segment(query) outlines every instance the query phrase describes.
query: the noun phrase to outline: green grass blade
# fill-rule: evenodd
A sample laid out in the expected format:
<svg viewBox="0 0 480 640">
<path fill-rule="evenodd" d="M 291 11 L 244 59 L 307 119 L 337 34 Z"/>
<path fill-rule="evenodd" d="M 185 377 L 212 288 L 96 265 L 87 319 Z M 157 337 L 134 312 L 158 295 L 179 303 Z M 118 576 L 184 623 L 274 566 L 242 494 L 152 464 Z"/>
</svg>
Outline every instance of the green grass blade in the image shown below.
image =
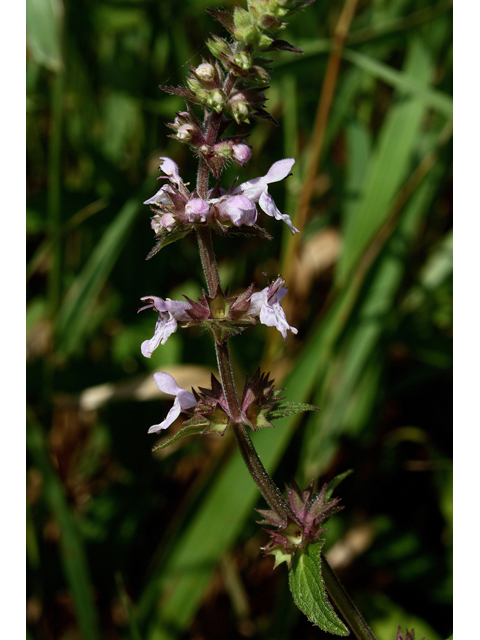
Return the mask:
<svg viewBox="0 0 480 640">
<path fill-rule="evenodd" d="M 71 593 L 80 631 L 83 638 L 90 640 L 96 640 L 100 638 L 97 625 L 97 615 L 93 602 L 87 558 L 80 534 L 65 497 L 63 487 L 49 459 L 42 430 L 40 426 L 32 416 L 28 416 L 27 429 L 27 448 L 43 477 L 45 499 L 59 527 L 60 533 L 60 553 L 66 580 Z"/>
<path fill-rule="evenodd" d="M 26 14 L 27 42 L 30 52 L 37 63 L 42 65 L 53 71 L 59 71 L 62 66 L 61 43 L 61 23 L 63 16 L 63 5 L 61 0 L 27 0 L 26 5 Z"/>
<path fill-rule="evenodd" d="M 323 470 L 334 450 L 340 434 L 347 429 L 360 425 L 368 424 L 368 416 L 378 397 L 378 384 L 386 354 L 379 347 L 380 338 L 389 330 L 388 318 L 393 308 L 397 292 L 407 267 L 410 248 L 418 230 L 421 219 L 425 214 L 436 192 L 438 176 L 430 175 L 417 190 L 406 207 L 395 231 L 369 272 L 368 287 L 361 292 L 361 303 L 349 321 L 350 327 L 339 354 L 327 363 L 324 380 L 319 383 L 315 401 L 322 409 L 322 415 L 316 420 L 310 419 L 303 445 L 301 467 L 304 478 L 316 477 Z"/>
<path fill-rule="evenodd" d="M 137 214 L 143 206 L 142 202 L 152 189 L 152 178 L 147 178 L 139 191 L 126 202 L 116 217 L 106 230 L 82 271 L 76 279 L 65 298 L 58 316 L 57 327 L 58 353 L 62 355 L 69 355 L 81 344 L 82 338 L 91 321 L 90 312 L 101 289 L 104 285 L 121 252 Z"/>
<path fill-rule="evenodd" d="M 425 106 L 433 109 L 444 116 L 448 119 L 453 118 L 453 100 L 450 96 L 443 92 L 435 89 L 428 83 L 428 78 L 423 80 L 415 75 L 407 72 L 399 71 L 379 61 L 352 50 L 346 49 L 342 53 L 343 57 L 368 73 L 396 89 L 400 93 L 414 98 Z"/>
<path fill-rule="evenodd" d="M 344 283 L 358 262 L 372 238 L 386 219 L 391 205 L 406 176 L 409 165 L 418 143 L 418 137 L 425 109 L 423 103 L 413 98 L 406 98 L 391 107 L 381 130 L 375 151 L 369 164 L 363 198 L 354 215 L 345 219 L 344 248 L 338 267 L 337 278 L 340 283 Z M 410 47 L 405 67 L 407 72 L 421 80 L 427 81 L 432 67 L 428 53 L 416 40 Z"/>
<path fill-rule="evenodd" d="M 365 182 L 366 174 L 367 169 L 371 155 L 371 136 L 367 128 L 363 123 L 357 121 L 348 124 L 346 130 L 347 138 L 348 159 L 346 182 L 347 201 L 344 204 L 344 215 L 348 219 L 352 218 L 355 214 L 361 200 L 361 196 Z"/>
</svg>

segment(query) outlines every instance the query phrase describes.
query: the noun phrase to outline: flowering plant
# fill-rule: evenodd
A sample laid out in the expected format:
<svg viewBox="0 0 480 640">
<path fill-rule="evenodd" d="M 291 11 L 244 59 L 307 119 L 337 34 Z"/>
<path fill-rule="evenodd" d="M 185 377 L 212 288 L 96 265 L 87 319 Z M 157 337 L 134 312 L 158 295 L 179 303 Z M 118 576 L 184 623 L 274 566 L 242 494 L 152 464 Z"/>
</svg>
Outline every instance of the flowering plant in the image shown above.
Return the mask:
<svg viewBox="0 0 480 640">
<path fill-rule="evenodd" d="M 266 471 L 247 431 L 273 426 L 276 419 L 296 413 L 319 410 L 313 405 L 284 401 L 269 374 L 258 371 L 246 380 L 241 395 L 237 392 L 230 361 L 228 341 L 234 336 L 258 323 L 278 329 L 285 341 L 289 332 L 296 334 L 298 330 L 289 323 L 281 303 L 288 291 L 281 274 L 259 292 L 253 283 L 239 295 L 232 295 L 222 288 L 215 258 L 212 231 L 220 236 L 245 234 L 267 240 L 271 236 L 261 225 L 262 213 L 286 224 L 292 234 L 299 232 L 288 215 L 281 212 L 269 192 L 269 185 L 288 178 L 296 160 L 287 158 L 275 161 L 265 175 L 244 182 L 221 186 L 220 177 L 227 160 L 242 167 L 252 158 L 252 149 L 245 141 L 246 135 L 222 137 L 232 123 L 249 123 L 252 116 L 274 120 L 264 108 L 266 83 L 269 79 L 268 60 L 253 55 L 255 51 L 301 51 L 276 35 L 285 25 L 285 18 L 310 4 L 314 0 L 248 0 L 248 10 L 236 7 L 233 14 L 216 10 L 208 10 L 230 33 L 231 42 L 214 36 L 207 43 L 211 58 L 190 69 L 185 88 L 160 87 L 169 93 L 186 99 L 186 110 L 178 113 L 170 127 L 176 140 L 189 146 L 198 158 L 197 182 L 193 190 L 181 176 L 179 166 L 168 157 L 160 157 L 162 187 L 144 203 L 152 209 L 151 226 L 157 241 L 147 258 L 152 258 L 158 251 L 190 234 L 196 234 L 207 288 L 197 300 L 174 301 L 151 295 L 142 298 L 144 305 L 139 310 L 151 309 L 158 313 L 153 337 L 142 342 L 141 353 L 148 358 L 181 326 L 199 325 L 212 331 L 220 379 L 212 376 L 210 388 L 182 389 L 169 374 L 160 371 L 153 376 L 160 391 L 175 397 L 173 405 L 164 421 L 150 427 L 149 434 L 166 430 L 181 415 L 184 421 L 180 430 L 155 448 L 163 448 L 182 438 L 196 434 L 232 431 L 248 470 L 271 509 L 259 511 L 271 540 L 262 550 L 275 558 L 275 567 L 286 562 L 291 592 L 297 605 L 313 623 L 333 634 L 344 636 L 352 631 L 360 638 L 375 638 L 321 553 L 325 520 L 341 508 L 331 494 L 345 473 L 315 493 L 313 483 L 303 492 L 294 481 L 288 486 L 286 500 Z M 196 105 L 204 110 L 202 122 L 193 112 Z M 346 622 L 340 619 L 330 603 L 327 592 Z M 210 173 L 216 183 L 210 186 Z"/>
</svg>

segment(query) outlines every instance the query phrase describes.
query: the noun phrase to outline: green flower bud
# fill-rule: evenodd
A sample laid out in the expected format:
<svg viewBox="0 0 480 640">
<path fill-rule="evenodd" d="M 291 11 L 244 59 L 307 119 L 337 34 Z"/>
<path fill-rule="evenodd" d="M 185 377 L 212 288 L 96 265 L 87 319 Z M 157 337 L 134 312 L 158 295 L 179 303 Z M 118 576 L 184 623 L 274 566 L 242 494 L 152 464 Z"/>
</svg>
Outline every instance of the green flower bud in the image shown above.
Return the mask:
<svg viewBox="0 0 480 640">
<path fill-rule="evenodd" d="M 278 18 L 283 18 L 288 15 L 289 11 L 294 8 L 295 2 L 292 2 L 292 0 L 273 0 L 268 3 L 268 12 Z"/>
<path fill-rule="evenodd" d="M 274 41 L 274 39 L 270 37 L 265 34 L 259 34 L 260 38 L 259 36 L 256 46 L 259 50 L 265 50 L 269 48 L 270 46 Z"/>
<path fill-rule="evenodd" d="M 246 72 L 250 68 L 252 63 L 252 58 L 247 52 L 243 51 L 235 55 L 233 59 L 234 63 Z"/>
<path fill-rule="evenodd" d="M 224 92 L 218 89 L 215 89 L 208 94 L 207 105 L 212 108 L 217 112 L 221 112 L 225 106 L 226 100 L 226 96 Z"/>
<path fill-rule="evenodd" d="M 229 142 L 221 141 L 215 145 L 215 151 L 216 155 L 221 156 L 219 157 L 230 158 L 232 155 L 232 147 L 230 143 Z"/>
<path fill-rule="evenodd" d="M 209 95 L 208 90 L 203 89 L 198 81 L 194 78 L 187 78 L 186 83 L 188 87 L 202 103 L 206 103 L 208 99 Z"/>
<path fill-rule="evenodd" d="M 189 77 L 186 79 L 186 83 L 188 87 L 192 92 L 196 94 L 197 92 L 198 91 L 202 89 L 201 85 L 197 79 L 193 77 Z"/>
<path fill-rule="evenodd" d="M 263 30 L 270 31 L 275 31 L 281 28 L 283 24 L 281 20 L 272 15 L 264 14 L 259 17 L 258 23 L 259 27 Z"/>
<path fill-rule="evenodd" d="M 217 58 L 221 58 L 222 54 L 227 56 L 230 55 L 230 48 L 227 42 L 217 36 L 213 36 L 213 38 L 206 41 L 207 46 L 212 55 Z"/>
<path fill-rule="evenodd" d="M 248 119 L 250 112 L 249 108 L 247 104 L 243 102 L 234 102 L 230 104 L 230 108 L 232 115 L 237 123 L 238 125 L 242 122 L 248 123 L 250 119 Z"/>
<path fill-rule="evenodd" d="M 247 29 L 253 25 L 252 17 L 249 12 L 240 7 L 236 6 L 234 12 L 234 23 L 238 30 L 242 30 Z"/>
</svg>

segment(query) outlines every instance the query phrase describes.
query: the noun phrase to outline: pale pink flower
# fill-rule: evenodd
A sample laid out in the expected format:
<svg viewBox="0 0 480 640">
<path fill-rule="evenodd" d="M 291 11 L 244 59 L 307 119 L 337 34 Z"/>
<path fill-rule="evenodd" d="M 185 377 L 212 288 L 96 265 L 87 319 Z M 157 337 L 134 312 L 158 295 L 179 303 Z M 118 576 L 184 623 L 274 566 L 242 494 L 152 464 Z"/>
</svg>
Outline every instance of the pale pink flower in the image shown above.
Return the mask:
<svg viewBox="0 0 480 640">
<path fill-rule="evenodd" d="M 156 384 L 160 391 L 167 394 L 175 396 L 174 404 L 168 413 L 164 421 L 157 425 L 154 425 L 149 428 L 148 433 L 157 433 L 162 430 L 166 429 L 177 419 L 181 412 L 194 407 L 197 403 L 193 394 L 184 389 L 180 388 L 172 376 L 163 372 L 156 372 L 153 377 Z"/>
</svg>

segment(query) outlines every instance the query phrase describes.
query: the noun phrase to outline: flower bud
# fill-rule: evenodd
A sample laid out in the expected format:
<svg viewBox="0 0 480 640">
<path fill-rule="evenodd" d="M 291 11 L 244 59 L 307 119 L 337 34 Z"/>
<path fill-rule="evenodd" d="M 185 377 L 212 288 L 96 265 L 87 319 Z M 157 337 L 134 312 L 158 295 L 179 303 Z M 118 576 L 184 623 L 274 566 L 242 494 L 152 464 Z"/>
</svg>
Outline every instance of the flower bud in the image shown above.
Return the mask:
<svg viewBox="0 0 480 640">
<path fill-rule="evenodd" d="M 207 46 L 209 50 L 213 56 L 220 59 L 222 55 L 229 56 L 231 52 L 228 43 L 224 40 L 214 35 L 213 38 L 206 41 Z"/>
<path fill-rule="evenodd" d="M 228 158 L 232 157 L 232 151 L 233 151 L 231 142 L 227 141 L 221 141 L 214 146 L 214 152 L 216 156 L 219 156 L 224 158 Z"/>
<path fill-rule="evenodd" d="M 235 55 L 233 59 L 233 62 L 242 69 L 246 71 L 251 67 L 252 61 L 251 56 L 247 52 L 243 51 Z"/>
<path fill-rule="evenodd" d="M 252 155 L 251 149 L 248 145 L 240 143 L 241 144 L 234 144 L 232 147 L 232 157 L 235 162 L 240 165 L 243 166 L 249 161 Z"/>
<path fill-rule="evenodd" d="M 251 26 L 244 29 L 238 30 L 235 35 L 238 37 L 238 40 L 244 42 L 254 48 L 258 48 L 257 43 L 261 35 L 256 27 L 257 26 Z"/>
<path fill-rule="evenodd" d="M 238 125 L 241 122 L 249 122 L 248 118 L 250 111 L 248 105 L 244 102 L 238 102 L 237 101 L 229 103 L 232 115 L 237 123 Z"/>
<path fill-rule="evenodd" d="M 208 101 L 209 92 L 202 87 L 200 83 L 196 78 L 192 77 L 187 77 L 186 83 L 188 87 L 196 96 L 200 101 L 204 103 Z"/>
<path fill-rule="evenodd" d="M 200 198 L 194 198 L 189 201 L 185 207 L 185 213 L 190 222 L 206 222 L 209 210 L 209 204 L 204 200 Z"/>
<path fill-rule="evenodd" d="M 254 203 L 248 198 L 242 195 L 234 195 L 221 202 L 218 206 L 218 210 L 223 221 L 232 223 L 236 226 L 246 225 L 247 226 L 251 226 L 256 223 L 257 215 L 257 211 Z"/>
<path fill-rule="evenodd" d="M 243 30 L 248 28 L 252 26 L 253 19 L 249 12 L 242 8 L 236 5 L 234 12 L 234 23 L 238 30 Z"/>
<path fill-rule="evenodd" d="M 200 82 L 194 77 L 189 77 L 186 79 L 186 83 L 189 89 L 194 93 L 195 93 L 202 88 Z"/>
<path fill-rule="evenodd" d="M 223 109 L 226 102 L 226 95 L 221 89 L 215 89 L 208 94 L 207 102 L 208 106 L 212 108 L 217 112 L 221 112 Z"/>
<path fill-rule="evenodd" d="M 208 82 L 212 81 L 215 77 L 215 69 L 212 64 L 206 63 L 202 63 L 196 68 L 195 72 L 198 77 L 202 80 Z"/>
<path fill-rule="evenodd" d="M 167 213 L 162 216 L 156 215 L 151 218 L 151 227 L 154 232 L 157 235 L 165 230 L 171 232 L 176 226 L 177 222 L 174 216 L 170 213 Z"/>
<path fill-rule="evenodd" d="M 194 126 L 190 124 L 183 124 L 177 129 L 176 136 L 179 140 L 183 142 L 189 142 L 192 138 L 192 134 L 195 130 Z"/>
<path fill-rule="evenodd" d="M 283 24 L 281 20 L 272 15 L 264 14 L 259 17 L 258 24 L 261 29 L 269 31 L 275 31 L 279 29 Z"/>
<path fill-rule="evenodd" d="M 267 49 L 271 46 L 274 41 L 274 39 L 264 34 L 260 34 L 260 36 L 257 41 L 256 46 L 260 51 L 262 51 Z"/>
</svg>

